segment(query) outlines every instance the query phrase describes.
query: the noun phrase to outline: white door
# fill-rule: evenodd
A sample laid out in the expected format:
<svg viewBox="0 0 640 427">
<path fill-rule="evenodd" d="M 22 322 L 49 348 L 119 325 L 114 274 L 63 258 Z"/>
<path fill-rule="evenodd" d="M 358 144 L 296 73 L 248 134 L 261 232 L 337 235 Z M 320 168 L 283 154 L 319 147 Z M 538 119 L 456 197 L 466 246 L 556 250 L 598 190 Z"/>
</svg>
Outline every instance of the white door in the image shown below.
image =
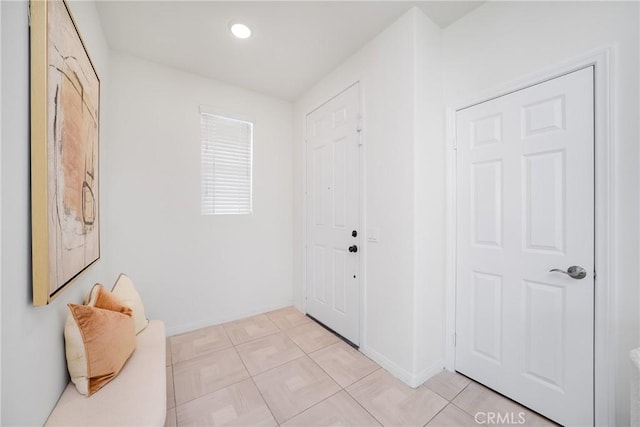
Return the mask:
<svg viewBox="0 0 640 427">
<path fill-rule="evenodd" d="M 359 123 L 360 108 L 359 85 L 355 84 L 308 115 L 306 132 L 307 176 L 306 190 L 307 196 L 307 296 L 306 307 L 308 314 L 355 344 L 359 345 L 360 295 L 359 280 L 359 243 L 360 239 L 359 216 Z"/>
<path fill-rule="evenodd" d="M 594 253 L 594 121 L 593 68 L 589 67 L 457 112 L 457 223 L 456 370 L 564 425 L 593 425 Z M 572 269 L 573 277 L 551 269 L 567 270 L 571 266 L 582 267 L 587 275 L 582 278 Z"/>
</svg>

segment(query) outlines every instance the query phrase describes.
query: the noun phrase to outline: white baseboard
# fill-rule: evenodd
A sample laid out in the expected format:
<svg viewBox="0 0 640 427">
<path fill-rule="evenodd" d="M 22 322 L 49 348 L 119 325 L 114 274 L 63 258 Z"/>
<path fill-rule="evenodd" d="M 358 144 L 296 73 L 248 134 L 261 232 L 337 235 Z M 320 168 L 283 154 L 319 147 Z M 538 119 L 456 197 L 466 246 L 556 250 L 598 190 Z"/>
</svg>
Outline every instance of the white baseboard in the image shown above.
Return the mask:
<svg viewBox="0 0 640 427">
<path fill-rule="evenodd" d="M 205 327 L 217 325 L 263 313 L 291 306 L 293 301 L 287 301 L 287 302 L 280 304 L 264 306 L 251 310 L 232 314 L 224 316 L 215 316 L 211 318 L 201 320 L 196 322 L 192 322 L 176 326 L 171 326 L 167 327 L 167 336 L 171 336 L 189 332 Z"/>
<path fill-rule="evenodd" d="M 377 363 L 395 377 L 399 379 L 412 388 L 416 388 L 424 383 L 424 382 L 444 369 L 444 360 L 438 360 L 436 363 L 416 374 L 413 374 L 370 347 L 363 346 L 359 348 L 361 352 Z"/>
<path fill-rule="evenodd" d="M 420 385 L 427 381 L 430 378 L 445 370 L 445 363 L 443 358 L 438 361 L 415 375 L 414 374 L 414 379 L 416 384 Z"/>
</svg>

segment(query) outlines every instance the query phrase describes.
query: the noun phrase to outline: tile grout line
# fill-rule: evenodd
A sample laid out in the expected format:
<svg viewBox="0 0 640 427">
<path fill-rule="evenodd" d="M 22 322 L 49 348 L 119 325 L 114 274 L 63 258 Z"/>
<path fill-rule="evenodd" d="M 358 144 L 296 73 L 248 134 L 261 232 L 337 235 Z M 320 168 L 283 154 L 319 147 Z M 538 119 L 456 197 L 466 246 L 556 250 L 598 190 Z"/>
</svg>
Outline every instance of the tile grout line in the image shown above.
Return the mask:
<svg viewBox="0 0 640 427">
<path fill-rule="evenodd" d="M 251 377 L 258 376 L 271 371 L 275 369 L 283 366 L 288 363 L 298 360 L 306 356 L 312 361 L 317 364 L 309 355 L 311 353 L 306 353 L 300 346 L 287 335 L 286 338 L 290 340 L 303 354 L 300 356 L 282 363 L 278 365 L 257 373 L 255 375 L 250 373 L 245 364 L 245 368 Z M 244 360 L 237 349 L 236 351 L 244 365 Z M 316 350 L 318 351 L 332 345 L 331 344 Z M 244 343 L 237 345 L 242 345 L 246 343 Z M 332 380 L 334 379 L 329 375 Z M 235 344 L 233 347 L 237 347 Z M 283 332 L 285 331 L 280 331 Z M 265 338 L 267 337 L 262 337 Z"/>
<path fill-rule="evenodd" d="M 280 424 L 283 424 L 287 422 L 318 405 L 329 399 L 334 396 L 343 391 L 345 390 L 341 388 L 339 390 L 323 399 L 314 404 L 307 408 L 306 408 L 292 416 L 288 418 Z"/>
<path fill-rule="evenodd" d="M 282 329 L 265 313 L 259 313 L 242 319 L 238 319 L 234 321 L 221 323 L 207 326 L 179 334 L 167 337 L 167 338 L 178 337 L 190 334 L 209 328 L 220 328 L 223 332 L 230 344 L 230 346 L 210 351 L 177 362 L 179 363 L 194 359 L 198 357 L 211 354 L 233 347 L 245 344 L 274 335 L 278 333 L 285 333 L 289 339 L 291 339 L 286 332 L 287 329 Z M 237 322 L 243 321 L 252 317 L 262 316 L 263 314 L 277 329 L 277 331 L 270 332 L 265 335 L 254 338 L 247 341 L 240 342 L 236 344 L 231 338 L 224 325 L 231 324 Z M 304 323 L 288 329 L 293 329 L 298 326 L 302 326 L 311 322 L 306 322 Z M 174 363 L 173 356 L 172 358 L 172 366 Z"/>
<path fill-rule="evenodd" d="M 475 419 L 474 414 L 470 414 L 468 411 L 454 403 L 455 402 L 451 401 L 450 404 L 454 406 L 466 414 L 470 416 Z"/>
<path fill-rule="evenodd" d="M 339 390 L 332 394 L 286 419 L 281 422 L 274 416 L 274 418 L 279 425 L 283 424 L 319 404 L 325 401 L 344 390 L 344 388 L 327 372 L 310 357 L 308 353 L 289 336 L 286 331 L 293 328 L 311 323 L 318 323 L 311 319 L 311 320 L 287 329 L 282 329 L 281 332 L 285 333 L 286 336 L 304 355 L 272 368 L 266 371 L 256 374 L 256 376 L 277 368 L 286 364 L 306 357 L 316 366 L 329 377 L 329 379 L 339 386 Z M 269 405 L 256 384 L 256 385 L 267 406 L 271 409 Z M 328 347 L 328 346 L 320 348 L 322 349 Z M 252 381 L 254 377 L 252 374 Z M 276 324 L 276 326 L 280 326 Z"/>
<path fill-rule="evenodd" d="M 278 330 L 270 334 L 237 344 L 234 344 L 224 326 L 225 324 L 213 325 L 187 332 L 179 335 L 184 335 L 195 332 L 201 329 L 212 327 L 220 327 L 231 345 L 228 347 L 212 351 L 180 361 L 175 362 L 173 356 L 172 347 L 170 343 L 171 359 L 171 367 L 172 381 L 174 385 L 174 409 L 176 413 L 175 417 L 177 425 L 177 419 L 178 407 L 194 401 L 208 395 L 219 391 L 244 381 L 250 378 L 258 391 L 277 424 L 279 424 L 266 400 L 255 382 L 254 377 L 248 369 L 237 348 L 238 345 L 241 345 L 274 335 L 278 333 L 285 333 L 285 336 L 298 347 L 303 354 L 301 356 L 261 372 L 255 375 L 260 375 L 306 356 L 308 357 L 307 353 L 303 350 L 276 324 L 268 317 L 266 313 L 262 313 Z M 190 361 L 199 357 L 207 356 L 233 348 L 249 377 L 229 384 L 219 389 L 201 395 L 178 404 L 175 389 L 174 371 L 175 363 L 181 363 Z M 167 337 L 171 343 L 170 337 Z M 240 321 L 245 319 L 239 319 Z"/>
<path fill-rule="evenodd" d="M 178 425 L 177 418 L 178 413 L 177 409 L 177 405 L 175 392 L 174 369 L 173 363 L 174 364 L 172 348 L 171 340 L 169 339 L 166 341 L 168 342 L 169 350 L 171 358 L 170 368 L 171 372 L 171 381 L 173 388 L 173 405 L 174 405 L 172 409 L 174 410 L 174 419 L 176 426 Z M 171 409 L 167 409 L 167 413 L 169 410 Z M 165 417 L 165 423 L 166 421 L 166 415 Z"/>
<path fill-rule="evenodd" d="M 189 361 L 199 357 L 206 356 L 222 351 L 234 346 L 234 345 L 223 326 L 223 324 L 219 324 L 215 325 L 212 325 L 201 328 L 195 330 L 172 336 L 168 337 L 171 342 L 171 338 L 183 336 L 201 331 L 205 329 L 212 328 L 219 328 L 223 332 L 225 337 L 229 344 L 229 346 L 227 346 L 213 350 L 207 351 L 201 354 L 196 355 L 183 360 L 176 361 L 172 353 L 172 360 L 171 365 L 173 366 L 177 363 L 181 363 Z M 193 343 L 193 339 L 188 342 Z"/>
<path fill-rule="evenodd" d="M 463 409 L 458 407 L 457 405 L 453 403 L 453 400 L 465 390 L 473 381 L 471 380 L 463 387 L 450 399 L 442 395 L 435 390 L 432 389 L 426 385 L 426 380 L 421 386 L 426 388 L 442 398 L 447 401 L 447 404 L 442 408 L 426 423 L 424 427 L 428 427 L 428 424 L 434 420 L 439 414 L 445 410 L 447 406 L 452 405 L 467 414 L 473 417 L 473 416 Z"/>
<path fill-rule="evenodd" d="M 362 404 L 346 390 L 346 388 L 360 381 L 376 372 L 383 368 L 378 365 L 377 369 L 361 378 L 344 387 L 338 383 L 334 377 L 328 372 L 315 360 L 310 356 L 311 353 L 315 353 L 321 350 L 323 350 L 334 345 L 338 345 L 344 341 L 338 341 L 340 342 L 333 343 L 320 348 L 309 353 L 304 352 L 306 356 L 318 367 L 335 383 L 340 387 L 340 390 L 324 399 L 309 407 L 288 419 L 285 422 L 290 420 L 308 410 L 325 401 L 339 393 L 343 391 L 359 406 L 367 413 L 377 422 L 382 426 L 383 424 L 372 414 L 368 410 L 362 406 Z M 317 324 L 318 323 L 312 320 L 313 323 Z M 359 354 L 363 354 L 362 353 L 358 351 Z"/>
<path fill-rule="evenodd" d="M 309 323 L 313 321 L 312 319 L 308 319 L 307 317 L 303 315 L 304 319 L 305 318 L 304 322 L 297 325 L 294 325 L 288 328 L 284 328 L 282 327 L 266 313 L 265 312 L 265 316 L 277 327 L 283 332 L 287 330 L 293 329 L 297 327 L 302 326 Z"/>
<path fill-rule="evenodd" d="M 251 380 L 254 385 L 258 391 L 263 401 L 269 410 L 273 417 L 277 425 L 279 425 L 271 409 L 254 380 L 252 375 L 251 375 L 236 349 L 232 347 L 235 351 L 249 376 L 238 381 L 229 384 L 219 389 L 206 393 L 184 402 L 180 404 L 176 404 L 175 408 L 176 412 L 176 422 L 177 420 L 177 410 L 178 406 L 182 406 L 209 395 L 214 394 L 220 391 L 236 385 L 248 380 Z M 174 401 L 175 399 L 175 390 L 174 392 Z"/>
<path fill-rule="evenodd" d="M 376 421 L 380 426 L 384 426 L 384 424 L 373 414 L 366 408 L 353 396 L 345 389 L 346 390 L 344 390 L 347 394 L 353 401 Z"/>
<path fill-rule="evenodd" d="M 179 364 L 191 361 L 198 358 L 212 355 L 231 348 L 234 347 L 232 343 L 230 346 L 209 351 L 197 355 L 186 359 L 175 362 L 172 359 L 172 365 L 173 367 L 176 363 Z"/>
<path fill-rule="evenodd" d="M 234 346 L 246 344 L 265 338 L 282 332 L 284 332 L 279 329 L 275 330 L 277 331 L 270 332 L 262 336 L 257 337 L 249 340 L 237 343 L 237 344 L 233 342 L 234 341 L 230 339 L 231 344 Z"/>
<path fill-rule="evenodd" d="M 248 375 L 248 377 L 239 380 L 228 384 L 216 390 L 208 392 L 194 398 L 188 400 L 179 404 L 177 403 L 177 399 L 175 396 L 175 380 L 174 383 L 174 398 L 176 401 L 176 417 L 177 415 L 177 410 L 178 406 L 181 406 L 194 401 L 208 395 L 212 394 L 229 387 L 240 383 L 252 377 L 248 370 L 247 371 L 246 366 L 244 368 Z M 223 350 L 228 350 L 233 348 L 244 367 L 244 362 L 242 360 L 235 347 L 230 347 Z"/>
<path fill-rule="evenodd" d="M 171 372 L 171 378 L 174 388 L 174 403 L 175 421 L 177 425 L 178 409 L 184 405 L 209 395 L 233 386 L 250 379 L 277 425 L 288 422 L 306 412 L 334 397 L 344 391 L 346 396 L 374 420 L 381 425 L 385 425 L 372 413 L 347 389 L 377 373 L 383 368 L 373 362 L 377 366 L 375 370 L 343 387 L 335 378 L 310 355 L 337 345 L 341 342 L 329 343 L 311 351 L 307 352 L 295 341 L 289 335 L 288 331 L 307 325 L 322 326 L 312 319 L 285 329 L 273 320 L 266 312 L 262 314 L 276 329 L 265 335 L 236 344 L 231 339 L 229 333 L 223 324 L 216 325 L 222 330 L 230 346 L 201 354 L 182 361 L 176 362 L 173 357 L 173 347 L 169 336 L 169 348 L 172 359 L 170 364 Z M 337 391 L 289 417 L 280 422 L 275 416 L 273 410 L 265 398 L 265 396 L 255 380 L 256 377 L 282 367 L 287 364 L 301 359 L 305 356 L 338 387 Z M 212 355 L 231 348 L 233 348 L 235 355 L 239 358 L 248 377 L 228 384 L 221 388 L 186 401 L 178 405 L 175 390 L 175 366 L 200 357 L 206 358 Z M 238 349 L 240 346 L 276 335 L 281 334 L 299 350 L 301 351 L 301 355 L 278 365 L 254 374 L 250 372 Z M 447 402 L 444 406 L 429 419 L 424 426 L 428 426 L 449 404 L 472 417 L 474 416 L 452 402 L 466 390 L 473 381 L 470 381 L 449 400 L 423 384 L 423 386 Z M 356 350 L 359 355 L 369 358 L 361 352 Z M 240 319 L 233 322 L 239 322 L 247 319 Z M 184 335 L 196 331 L 191 331 L 180 335 Z"/>
<path fill-rule="evenodd" d="M 433 421 L 441 412 L 443 412 L 446 407 L 450 404 L 452 404 L 451 401 L 449 401 L 447 400 L 447 403 L 435 414 L 425 423 L 423 427 L 427 427 L 429 423 Z M 435 391 L 431 390 L 431 391 L 435 393 Z M 446 398 L 443 397 L 444 400 L 446 400 Z M 436 394 L 439 396 L 437 393 Z"/>
<path fill-rule="evenodd" d="M 254 379 L 254 377 L 249 371 L 244 361 L 240 355 L 238 350 L 237 350 L 234 345 L 234 349 L 238 355 L 245 369 L 249 375 L 249 378 L 257 391 L 258 391 L 263 402 L 269 411 L 273 419 L 279 427 L 280 423 L 273 412 L 272 408 L 271 408 Z"/>
<path fill-rule="evenodd" d="M 378 368 L 368 374 L 344 387 L 338 384 L 347 395 L 349 397 L 361 408 L 373 418 L 377 422 L 382 426 L 384 424 L 376 417 L 355 398 L 346 388 L 349 387 L 363 380 L 374 373 L 383 368 L 375 362 L 358 350 L 354 349 L 357 353 L 365 357 L 372 362 L 375 363 Z M 339 340 L 337 343 L 330 344 L 312 352 L 312 353 L 316 353 L 322 350 L 324 350 L 332 346 L 337 346 L 342 343 L 342 344 L 346 344 L 343 340 Z M 309 358 L 337 383 L 337 381 L 314 359 L 309 355 Z"/>
<path fill-rule="evenodd" d="M 464 390 L 466 390 L 468 386 L 473 382 L 471 381 L 465 385 L 462 389 L 451 398 L 450 402 L 452 403 L 454 399 L 460 395 Z"/>
<path fill-rule="evenodd" d="M 363 405 L 362 403 L 345 388 L 344 390 L 348 395 L 350 397 L 366 412 L 375 420 L 381 425 L 379 426 L 384 426 L 384 423 L 380 420 Z M 350 387 L 355 384 L 361 381 L 377 372 L 382 369 L 384 369 L 382 367 L 378 365 L 380 367 L 374 371 L 351 384 L 347 387 Z"/>
<path fill-rule="evenodd" d="M 262 392 L 255 381 L 254 377 L 270 371 L 279 367 L 283 366 L 288 363 L 298 360 L 306 356 L 313 361 L 303 349 L 289 337 L 285 329 L 283 329 L 265 314 L 275 325 L 277 327 L 280 329 L 279 333 L 284 333 L 287 339 L 291 341 L 302 353 L 302 356 L 296 358 L 279 365 L 258 373 L 254 375 L 249 372 L 248 368 L 240 355 L 239 351 L 236 349 L 237 353 L 250 376 L 251 380 L 258 391 L 265 405 L 270 412 L 274 420 L 278 426 L 298 415 L 297 414 L 281 422 L 277 419 L 273 411 L 268 402 L 265 398 Z M 299 412 L 301 413 L 305 411 Z"/>
<path fill-rule="evenodd" d="M 552 420 L 550 420 L 544 416 L 529 408 L 524 406 L 508 397 L 501 394 L 479 383 L 474 380 L 470 379 L 470 383 L 466 385 L 456 397 L 460 394 L 472 384 L 476 384 L 486 389 L 490 392 L 505 400 L 509 403 L 519 407 L 521 411 L 528 415 L 538 416 L 549 422 L 554 423 Z M 475 419 L 476 414 L 472 414 L 457 404 L 453 402 L 453 398 L 450 403 L 462 411 Z"/>
<path fill-rule="evenodd" d="M 374 419 L 380 426 L 384 426 L 383 422 L 380 420 L 364 406 L 361 402 L 357 400 L 355 396 L 353 396 L 345 387 L 345 391 L 350 398 L 360 407 Z M 359 380 L 350 385 L 350 386 L 360 381 L 360 380 Z M 361 380 L 366 378 L 367 377 L 363 377 Z M 382 369 L 381 367 L 378 369 Z M 378 370 L 374 371 L 375 372 Z"/>
<path fill-rule="evenodd" d="M 323 327 L 313 319 L 308 319 L 310 320 L 306 322 L 288 329 L 284 331 L 287 335 L 287 337 L 297 345 L 306 355 L 310 357 L 310 353 L 311 354 L 326 348 L 337 343 L 333 343 L 327 344 L 321 347 L 308 352 L 302 348 L 302 346 L 295 341 L 286 331 L 292 330 L 301 326 L 314 325 L 319 327 Z"/>
<path fill-rule="evenodd" d="M 301 350 L 303 354 L 290 360 L 284 362 L 280 364 L 259 372 L 255 374 L 252 374 L 248 369 L 238 350 L 236 348 L 236 352 L 237 352 L 240 359 L 243 363 L 245 366 L 245 368 L 251 377 L 257 376 L 271 371 L 275 369 L 283 366 L 289 363 L 300 359 L 306 356 L 308 357 L 308 355 L 301 349 L 299 350 Z M 287 338 L 290 340 L 289 336 Z"/>
<path fill-rule="evenodd" d="M 254 386 L 258 392 L 265 406 L 266 406 L 270 413 L 273 419 L 278 426 L 281 424 L 275 416 L 272 409 L 262 393 L 262 392 L 255 381 L 253 376 L 250 377 L 250 378 Z"/>
</svg>

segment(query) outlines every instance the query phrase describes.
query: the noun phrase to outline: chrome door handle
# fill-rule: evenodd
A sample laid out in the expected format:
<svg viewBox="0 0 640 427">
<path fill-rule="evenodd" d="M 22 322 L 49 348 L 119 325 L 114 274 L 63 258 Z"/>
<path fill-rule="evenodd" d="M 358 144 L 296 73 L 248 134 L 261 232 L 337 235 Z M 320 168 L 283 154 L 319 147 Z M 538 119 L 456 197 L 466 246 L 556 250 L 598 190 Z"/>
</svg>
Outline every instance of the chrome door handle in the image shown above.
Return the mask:
<svg viewBox="0 0 640 427">
<path fill-rule="evenodd" d="M 549 271 L 552 272 L 559 272 L 567 275 L 574 279 L 579 280 L 585 278 L 587 274 L 585 269 L 579 266 L 571 266 L 566 271 L 559 269 L 553 269 Z"/>
</svg>

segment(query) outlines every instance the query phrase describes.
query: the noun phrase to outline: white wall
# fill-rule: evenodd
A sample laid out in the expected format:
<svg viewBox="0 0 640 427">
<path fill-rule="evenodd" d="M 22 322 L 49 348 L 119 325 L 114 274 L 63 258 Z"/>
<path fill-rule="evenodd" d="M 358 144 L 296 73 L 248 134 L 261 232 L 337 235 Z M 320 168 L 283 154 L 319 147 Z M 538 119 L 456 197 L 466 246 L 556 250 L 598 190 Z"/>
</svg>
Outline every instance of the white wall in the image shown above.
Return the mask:
<svg viewBox="0 0 640 427">
<path fill-rule="evenodd" d="M 0 101 L 0 195 L 2 194 L 2 102 Z M 2 338 L 0 338 L 0 396 L 2 396 Z M 2 54 L 0 54 L 0 100 L 2 99 Z M 0 196 L 0 242 L 2 242 L 2 197 Z M 0 285 L 2 282 L 2 244 L 0 244 Z M 0 319 L 2 319 L 2 292 L 0 288 Z M 0 397 L 0 425 L 2 422 L 2 400 Z M 0 53 L 2 50 L 2 32 L 0 29 Z M 0 26 L 2 23 L 2 4 L 0 4 Z"/>
<path fill-rule="evenodd" d="M 95 281 L 103 280 L 106 256 L 103 249 L 101 260 L 80 277 L 73 286 L 48 306 L 37 308 L 32 307 L 31 276 L 29 158 L 29 32 L 26 1 L 14 2 L 1 2 L 2 60 L 2 248 L 2 393 L 2 425 L 42 425 L 58 399 L 68 380 L 64 350 L 63 327 L 67 312 L 66 303 L 79 303 L 85 293 Z M 71 2 L 70 7 L 101 80 L 101 157 L 109 143 L 103 135 L 109 119 L 104 112 L 108 83 L 108 50 L 94 4 L 90 2 Z M 104 171 L 101 167 L 101 190 L 109 185 L 104 180 Z M 103 226 L 103 237 L 108 234 Z M 104 205 L 101 210 L 104 218 Z"/>
<path fill-rule="evenodd" d="M 638 291 L 639 275 L 638 269 L 639 237 L 638 181 L 639 136 L 638 123 L 639 111 L 638 102 L 640 70 L 638 64 L 639 38 L 638 3 L 594 2 L 488 2 L 445 30 L 443 34 L 443 49 L 445 57 L 445 97 L 448 105 L 454 106 L 458 100 L 502 84 L 605 45 L 616 44 L 617 50 L 615 57 L 614 130 L 616 140 L 613 148 L 616 191 L 614 195 L 616 232 L 612 237 L 615 251 L 613 292 L 616 347 L 611 349 L 615 363 L 615 407 L 617 417 L 613 425 L 629 425 L 629 350 L 639 345 Z"/>
<path fill-rule="evenodd" d="M 0 194 L 2 194 L 2 163 L 1 159 L 2 147 L 2 102 L 0 101 Z M 2 362 L 2 341 L 0 337 L 0 396 L 2 395 L 2 368 L 1 370 Z M 0 100 L 2 99 L 2 56 L 0 53 Z M 0 196 L 0 241 L 2 241 L 2 197 Z M 2 270 L 2 245 L 0 244 L 0 282 L 1 284 Z M 2 319 L 2 301 L 1 288 L 0 291 L 0 319 Z M 0 398 L 0 425 L 2 420 L 2 399 Z M 0 3 L 0 25 L 2 22 L 2 6 Z M 2 41 L 2 32 L 0 29 L 0 51 L 1 53 Z"/>
<path fill-rule="evenodd" d="M 110 232 L 104 239 L 111 265 L 129 275 L 136 283 L 149 317 L 164 319 L 169 335 L 288 305 L 292 299 L 292 156 L 292 112 L 290 103 L 115 52 L 111 58 L 111 87 L 109 111 L 112 118 L 106 162 L 109 166 L 109 186 L 104 193 L 104 209 Z M 200 215 L 200 105 L 206 105 L 226 114 L 252 118 L 254 123 L 253 215 L 204 216 Z"/>
<path fill-rule="evenodd" d="M 361 256 L 365 258 L 365 271 L 361 272 L 364 307 L 364 332 L 361 338 L 361 350 L 409 384 L 416 385 L 421 382 L 418 373 L 428 375 L 442 368 L 442 305 L 436 304 L 435 323 L 416 325 L 426 317 L 417 314 L 434 287 L 435 300 L 442 302 L 442 259 L 425 260 L 420 257 L 429 255 L 429 245 L 437 251 L 443 243 L 441 234 L 425 245 L 425 233 L 443 223 L 443 211 L 440 203 L 429 206 L 427 199 L 415 195 L 418 189 L 432 191 L 436 199 L 442 199 L 442 191 L 437 188 L 437 180 L 430 186 L 417 181 L 433 174 L 443 182 L 442 166 L 441 133 L 438 113 L 423 123 L 423 115 L 442 107 L 440 92 L 429 98 L 424 94 L 433 87 L 431 82 L 424 88 L 418 70 L 425 71 L 437 83 L 440 76 L 437 65 L 425 60 L 426 53 L 418 52 L 418 47 L 431 49 L 429 53 L 438 54 L 437 27 L 426 18 L 420 10 L 413 8 L 382 33 L 304 94 L 296 103 L 294 109 L 294 245 L 296 249 L 294 261 L 294 303 L 302 309 L 304 294 L 303 226 L 304 158 L 305 115 L 356 81 L 361 81 L 363 96 L 364 179 L 365 223 L 361 225 L 360 235 L 366 236 L 366 229 L 372 227 L 380 229 L 379 243 L 369 243 L 363 236 Z M 430 343 L 435 340 L 435 351 L 423 347 L 416 349 L 416 338 Z M 433 266 L 435 281 L 430 282 L 423 272 Z M 435 63 L 440 60 L 435 56 L 429 60 Z M 429 218 L 434 220 L 433 224 L 425 225 Z M 425 172 L 432 165 L 436 167 L 430 172 Z M 415 64 L 421 59 L 420 69 Z M 433 36 L 434 40 L 421 40 Z"/>
<path fill-rule="evenodd" d="M 414 119 L 415 133 L 415 145 L 413 159 L 415 189 L 414 194 L 415 235 L 414 246 L 414 275 L 415 285 L 414 308 L 415 323 L 414 336 L 414 374 L 419 384 L 423 382 L 442 368 L 444 353 L 445 309 L 445 246 L 446 242 L 445 211 L 445 185 L 444 121 L 441 29 L 418 10 L 414 15 L 416 32 L 414 45 L 416 57 L 415 67 L 416 107 Z"/>
</svg>

